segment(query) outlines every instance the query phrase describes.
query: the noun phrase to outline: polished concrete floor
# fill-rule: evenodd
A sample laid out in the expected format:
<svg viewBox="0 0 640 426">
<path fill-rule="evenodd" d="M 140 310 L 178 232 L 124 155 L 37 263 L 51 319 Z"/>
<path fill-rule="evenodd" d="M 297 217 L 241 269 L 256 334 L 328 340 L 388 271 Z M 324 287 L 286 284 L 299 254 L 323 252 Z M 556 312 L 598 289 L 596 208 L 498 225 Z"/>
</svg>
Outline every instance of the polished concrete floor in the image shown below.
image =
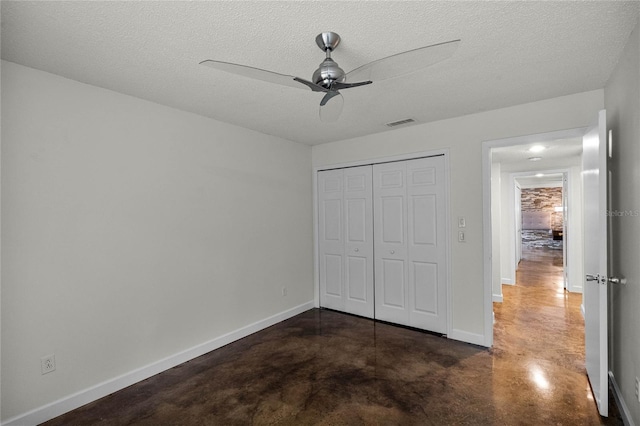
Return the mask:
<svg viewBox="0 0 640 426">
<path fill-rule="evenodd" d="M 50 421 L 47 425 L 328 425 L 581 425 L 622 424 L 619 417 L 604 419 L 599 416 L 585 375 L 584 358 L 583 323 L 579 309 L 581 295 L 564 293 L 561 282 L 562 262 L 557 252 L 541 250 L 525 254 L 515 286 L 504 286 L 504 303 L 495 303 L 495 344 L 490 350 L 422 332 L 331 311 L 314 309 L 172 369 Z"/>
</svg>

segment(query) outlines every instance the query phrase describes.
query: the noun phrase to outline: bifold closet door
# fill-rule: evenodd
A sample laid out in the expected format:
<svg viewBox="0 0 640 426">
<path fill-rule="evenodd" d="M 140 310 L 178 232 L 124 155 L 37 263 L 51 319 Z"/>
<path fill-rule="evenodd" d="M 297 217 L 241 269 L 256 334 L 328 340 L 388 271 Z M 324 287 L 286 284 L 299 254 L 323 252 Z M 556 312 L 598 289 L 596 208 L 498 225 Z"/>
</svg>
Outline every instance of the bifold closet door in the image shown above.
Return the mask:
<svg viewBox="0 0 640 426">
<path fill-rule="evenodd" d="M 447 259 L 446 237 L 444 156 L 373 165 L 375 259 L 375 318 L 383 320 L 442 333 L 447 333 L 446 263 Z"/>
<path fill-rule="evenodd" d="M 372 318 L 374 313 L 373 256 L 372 180 L 372 166 L 364 166 L 318 172 L 319 228 L 320 306 Z"/>
</svg>

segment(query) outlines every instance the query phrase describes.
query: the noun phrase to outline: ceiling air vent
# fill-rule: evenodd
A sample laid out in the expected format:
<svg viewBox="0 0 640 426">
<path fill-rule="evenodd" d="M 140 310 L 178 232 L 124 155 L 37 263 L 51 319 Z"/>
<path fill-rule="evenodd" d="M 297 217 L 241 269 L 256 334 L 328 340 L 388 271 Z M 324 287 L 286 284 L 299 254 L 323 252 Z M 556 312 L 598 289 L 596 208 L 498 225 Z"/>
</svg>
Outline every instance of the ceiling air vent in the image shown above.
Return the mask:
<svg viewBox="0 0 640 426">
<path fill-rule="evenodd" d="M 415 122 L 415 120 L 410 118 L 406 119 L 405 119 L 393 122 L 387 123 L 386 122 L 386 126 L 391 127 L 391 128 L 399 126 L 404 125 Z"/>
</svg>

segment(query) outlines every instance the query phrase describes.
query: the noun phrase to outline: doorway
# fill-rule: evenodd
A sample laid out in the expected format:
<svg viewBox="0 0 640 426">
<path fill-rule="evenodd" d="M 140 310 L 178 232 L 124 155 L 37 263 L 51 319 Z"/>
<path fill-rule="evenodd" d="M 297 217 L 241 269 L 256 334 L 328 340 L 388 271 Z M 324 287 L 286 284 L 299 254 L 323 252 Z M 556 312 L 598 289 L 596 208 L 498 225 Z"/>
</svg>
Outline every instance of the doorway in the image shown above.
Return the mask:
<svg viewBox="0 0 640 426">
<path fill-rule="evenodd" d="M 521 260 L 533 257 L 545 258 L 552 264 L 561 268 L 563 288 L 568 289 L 569 266 L 567 262 L 567 241 L 572 236 L 568 233 L 569 207 L 569 170 L 564 171 L 511 173 L 514 196 L 514 224 L 515 250 L 514 269 L 517 273 Z"/>
<path fill-rule="evenodd" d="M 576 313 L 583 319 L 579 322 L 582 332 L 580 337 L 573 329 L 573 334 L 567 335 L 568 341 L 583 338 L 580 352 L 565 348 L 563 355 L 578 364 L 583 375 L 585 364 L 590 387 L 587 391 L 588 397 L 597 402 L 597 407 L 601 415 L 607 416 L 607 319 L 607 285 L 607 281 L 616 282 L 620 279 L 607 278 L 606 245 L 601 243 L 607 240 L 605 211 L 607 195 L 607 181 L 606 111 L 602 110 L 591 127 L 502 140 L 483 142 L 483 149 L 484 220 L 485 249 L 484 256 L 487 266 L 484 278 L 486 295 L 492 287 L 492 258 L 496 255 L 492 243 L 497 240 L 493 233 L 501 231 L 492 227 L 493 213 L 492 204 L 494 177 L 494 171 L 500 169 L 492 164 L 492 157 L 496 148 L 512 146 L 519 151 L 528 143 L 553 144 L 554 140 L 565 138 L 582 139 L 582 167 L 572 167 L 572 173 L 578 172 L 578 178 L 573 181 L 580 184 L 579 191 L 572 191 L 573 195 L 582 194 L 585 200 L 578 203 L 568 201 L 568 212 L 580 210 L 579 219 L 584 211 L 584 228 L 582 220 L 576 228 L 577 232 L 570 232 L 568 243 L 576 243 L 583 234 L 591 240 L 583 245 L 581 240 L 574 246 L 577 250 L 569 250 L 569 257 L 573 251 L 579 253 L 579 262 L 571 262 L 573 274 L 579 276 L 573 281 L 569 273 L 569 283 L 582 283 L 579 289 L 585 296 L 574 293 L 582 303 Z M 519 329 L 526 340 L 535 339 L 535 335 L 526 326 L 526 322 L 520 321 L 521 325 Z M 537 322 L 548 309 L 544 309 L 527 316 L 527 321 Z M 587 275 L 582 274 L 585 266 L 599 265 L 599 269 Z M 492 306 L 486 305 L 492 311 L 486 313 L 485 321 L 495 314 Z M 543 363 L 556 362 L 545 355 L 541 360 Z M 572 295 L 563 288 L 560 297 Z M 585 259 L 597 259 L 584 264 L 583 255 Z M 573 217 L 569 227 L 577 225 Z M 498 349 L 515 350 L 501 345 Z M 533 157 L 529 161 L 538 161 L 542 159 Z M 587 231 L 587 224 L 594 225 Z M 497 331 L 494 326 L 492 336 Z M 527 151 L 534 152 L 531 146 Z M 562 320 L 556 324 L 562 326 Z M 497 245 L 498 253 L 501 247 Z"/>
<path fill-rule="evenodd" d="M 567 288 L 570 292 L 581 293 L 583 272 L 582 249 L 582 213 L 581 166 L 582 138 L 585 128 L 577 128 L 568 130 L 483 142 L 484 225 L 484 261 L 486 266 L 484 275 L 485 295 L 485 322 L 493 323 L 493 302 L 503 301 L 502 284 L 514 285 L 516 281 L 516 266 L 522 254 L 518 249 L 516 234 L 520 229 L 516 216 L 521 220 L 521 215 L 516 215 L 515 205 L 517 182 L 516 177 L 522 179 L 526 176 L 534 176 L 539 173 L 565 175 L 565 202 L 564 209 L 563 252 L 566 256 L 562 263 L 569 266 L 566 276 Z M 489 336 L 489 344 L 493 345 L 493 336 Z"/>
<path fill-rule="evenodd" d="M 495 204 L 493 199 L 490 215 L 495 225 L 491 232 L 493 261 L 492 286 L 493 301 L 500 301 L 502 297 L 501 285 L 514 285 L 517 271 L 524 249 L 545 248 L 556 251 L 562 261 L 564 286 L 569 292 L 581 293 L 583 272 L 582 249 L 582 236 L 581 143 L 581 138 L 566 138 L 549 141 L 502 146 L 491 150 L 492 158 L 491 194 L 499 199 Z M 548 150 L 549 160 L 530 161 L 530 147 L 542 144 Z"/>
</svg>

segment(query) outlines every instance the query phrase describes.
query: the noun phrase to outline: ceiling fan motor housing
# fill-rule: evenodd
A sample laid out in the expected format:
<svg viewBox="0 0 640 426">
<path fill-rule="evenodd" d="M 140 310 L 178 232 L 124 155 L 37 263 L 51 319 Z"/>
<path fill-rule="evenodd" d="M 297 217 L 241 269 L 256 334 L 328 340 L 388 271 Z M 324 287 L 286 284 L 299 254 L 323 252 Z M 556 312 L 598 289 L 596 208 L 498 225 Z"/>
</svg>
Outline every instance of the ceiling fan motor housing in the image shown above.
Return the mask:
<svg viewBox="0 0 640 426">
<path fill-rule="evenodd" d="M 338 65 L 335 61 L 328 57 L 322 62 L 317 70 L 313 74 L 312 81 L 316 84 L 329 89 L 334 82 L 344 82 L 346 79 L 346 73 Z"/>
</svg>

